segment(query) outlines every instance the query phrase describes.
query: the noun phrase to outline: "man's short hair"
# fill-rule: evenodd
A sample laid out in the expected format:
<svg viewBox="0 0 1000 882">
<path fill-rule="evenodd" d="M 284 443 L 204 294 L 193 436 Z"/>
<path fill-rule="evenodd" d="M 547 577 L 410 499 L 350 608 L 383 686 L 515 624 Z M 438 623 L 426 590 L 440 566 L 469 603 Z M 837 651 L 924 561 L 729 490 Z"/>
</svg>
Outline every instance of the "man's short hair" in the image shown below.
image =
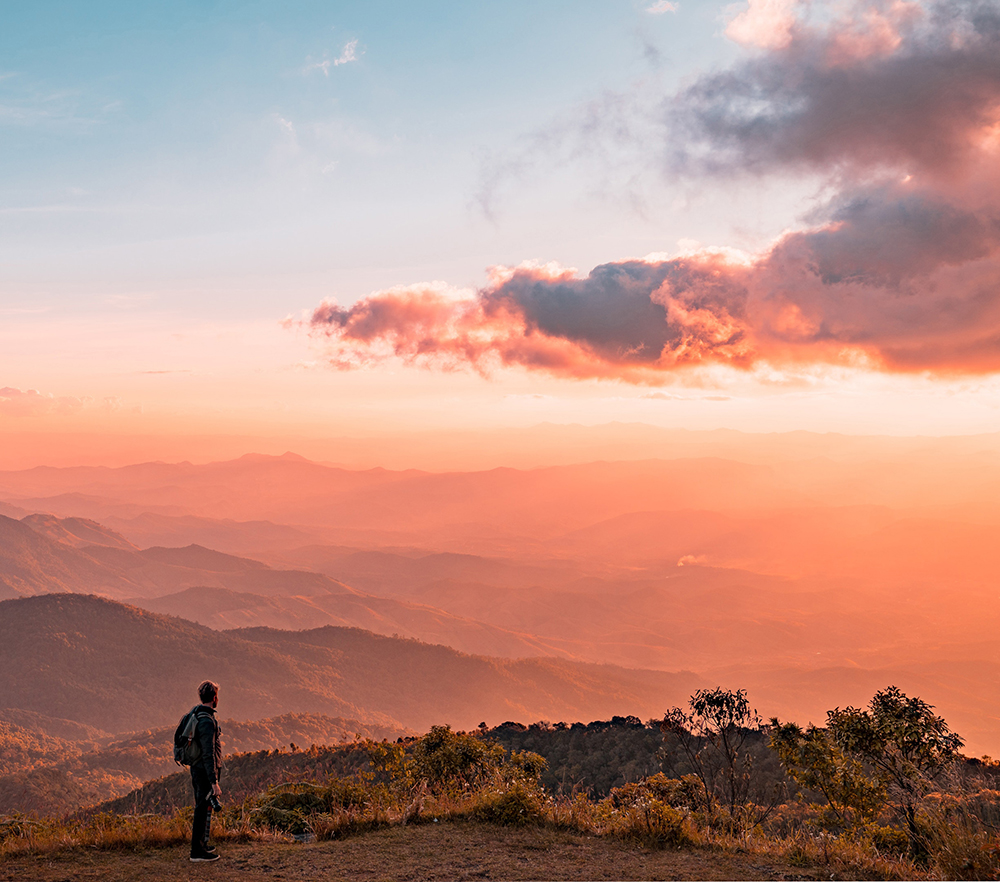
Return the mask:
<svg viewBox="0 0 1000 882">
<path fill-rule="evenodd" d="M 217 697 L 219 688 L 217 684 L 211 681 L 206 680 L 199 685 L 198 690 L 199 697 L 202 703 L 207 704 L 212 702 Z"/>
</svg>

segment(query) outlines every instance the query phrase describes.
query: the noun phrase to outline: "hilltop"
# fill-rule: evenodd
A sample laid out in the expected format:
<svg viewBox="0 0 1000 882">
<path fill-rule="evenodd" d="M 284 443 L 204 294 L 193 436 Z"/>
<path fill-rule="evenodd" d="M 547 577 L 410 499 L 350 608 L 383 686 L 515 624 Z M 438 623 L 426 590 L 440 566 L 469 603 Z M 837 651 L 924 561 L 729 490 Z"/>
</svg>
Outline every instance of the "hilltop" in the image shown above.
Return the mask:
<svg viewBox="0 0 1000 882">
<path fill-rule="evenodd" d="M 226 803 L 214 820 L 213 837 L 226 859 L 210 873 L 264 878 L 324 875 L 336 860 L 338 873 L 367 878 L 460 877 L 547 878 L 660 877 L 731 878 L 996 878 L 995 792 L 987 770 L 948 750 L 948 761 L 960 764 L 943 789 L 902 796 L 877 787 L 865 816 L 846 815 L 839 794 L 828 805 L 816 804 L 817 793 L 782 794 L 783 767 L 766 770 L 755 760 L 766 747 L 766 733 L 737 726 L 732 734 L 741 745 L 737 762 L 757 783 L 752 791 L 740 790 L 730 804 L 727 772 L 681 775 L 684 754 L 669 732 L 664 771 L 615 786 L 603 799 L 579 791 L 558 797 L 541 782 L 546 763 L 540 755 L 506 750 L 492 742 L 494 732 L 456 733 L 444 727 L 394 743 L 365 740 L 338 747 L 259 751 L 230 757 L 224 784 Z M 14 873 L 47 880 L 75 875 L 82 859 L 105 870 L 127 850 L 132 854 L 120 869 L 172 878 L 185 867 L 183 848 L 189 836 L 189 780 L 184 771 L 65 820 L 8 818 L 2 851 Z M 588 726 L 525 727 L 507 723 L 498 730 L 519 731 L 554 746 L 567 732 L 634 732 L 645 728 L 636 719 L 620 718 Z M 883 694 L 921 713 L 914 725 L 925 736 L 948 727 L 925 713 L 927 706 L 890 688 Z M 900 829 L 908 798 L 919 799 L 922 822 L 918 830 Z M 366 861 L 351 860 L 351 841 L 366 852 Z M 794 761 L 787 768 L 797 782 L 803 769 Z M 289 846 L 292 838 L 311 840 L 311 846 Z M 607 742 L 589 745 L 598 754 L 606 752 Z M 883 714 L 877 695 L 870 713 Z M 817 837 L 816 830 L 834 831 L 836 835 Z M 262 853 L 274 859 L 256 863 Z"/>
<path fill-rule="evenodd" d="M 728 853 L 717 850 L 651 850 L 575 832 L 535 828 L 504 828 L 474 823 L 428 824 L 378 830 L 365 836 L 307 845 L 276 842 L 226 843 L 224 859 L 210 869 L 211 878 L 223 882 L 267 882 L 278 879 L 348 878 L 354 880 L 418 879 L 427 880 L 484 879 L 526 879 L 591 880 L 597 878 L 628 880 L 669 879 L 821 879 L 823 867 L 806 868 L 783 857 Z M 187 859 L 189 845 L 131 849 L 126 860 L 119 851 L 93 851 L 84 857 L 76 851 L 6 859 L 0 866 L 0 881 L 17 882 L 29 878 L 38 882 L 63 882 L 81 871 L 118 882 L 188 882 L 193 874 Z M 839 878 L 866 878 L 863 870 L 856 875 L 840 874 Z"/>
</svg>

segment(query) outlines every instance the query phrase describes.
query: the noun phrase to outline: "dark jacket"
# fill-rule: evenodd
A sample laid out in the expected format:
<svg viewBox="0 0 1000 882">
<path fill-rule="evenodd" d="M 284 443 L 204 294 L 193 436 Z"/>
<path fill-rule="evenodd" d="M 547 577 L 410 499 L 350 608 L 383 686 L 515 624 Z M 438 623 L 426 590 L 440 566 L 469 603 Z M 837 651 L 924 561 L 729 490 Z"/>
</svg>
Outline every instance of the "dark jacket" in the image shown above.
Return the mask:
<svg viewBox="0 0 1000 882">
<path fill-rule="evenodd" d="M 218 783 L 222 767 L 221 730 L 218 723 L 214 709 L 200 704 L 195 709 L 197 722 L 194 737 L 201 749 L 201 757 L 192 764 L 192 768 L 197 767 L 206 773 L 211 784 Z"/>
</svg>

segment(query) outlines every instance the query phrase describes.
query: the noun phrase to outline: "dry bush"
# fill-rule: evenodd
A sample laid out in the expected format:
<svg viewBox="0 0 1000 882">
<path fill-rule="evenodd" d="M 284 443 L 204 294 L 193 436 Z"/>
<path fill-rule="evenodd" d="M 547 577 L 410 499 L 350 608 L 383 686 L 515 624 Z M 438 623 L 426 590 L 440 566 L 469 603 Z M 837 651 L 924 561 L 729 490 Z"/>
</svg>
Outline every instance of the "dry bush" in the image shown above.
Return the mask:
<svg viewBox="0 0 1000 882">
<path fill-rule="evenodd" d="M 626 841 L 637 842 L 652 848 L 679 847 L 692 844 L 695 840 L 691 806 L 699 804 L 700 791 L 697 780 L 670 779 L 661 773 L 641 781 L 613 789 L 608 797 L 598 803 L 588 820 L 594 832 Z"/>
<path fill-rule="evenodd" d="M 504 826 L 524 826 L 528 824 L 537 824 L 545 819 L 546 797 L 543 791 L 537 786 L 524 781 L 509 782 L 500 780 L 481 788 L 472 795 L 471 816 L 477 820 Z"/>
<path fill-rule="evenodd" d="M 375 829 L 390 824 L 390 817 L 384 806 L 385 795 L 383 786 L 359 780 L 334 778 L 325 785 L 296 782 L 277 785 L 247 801 L 242 808 L 242 814 L 249 828 L 267 830 L 299 836 L 313 834 L 319 839 L 330 839 Z"/>
</svg>

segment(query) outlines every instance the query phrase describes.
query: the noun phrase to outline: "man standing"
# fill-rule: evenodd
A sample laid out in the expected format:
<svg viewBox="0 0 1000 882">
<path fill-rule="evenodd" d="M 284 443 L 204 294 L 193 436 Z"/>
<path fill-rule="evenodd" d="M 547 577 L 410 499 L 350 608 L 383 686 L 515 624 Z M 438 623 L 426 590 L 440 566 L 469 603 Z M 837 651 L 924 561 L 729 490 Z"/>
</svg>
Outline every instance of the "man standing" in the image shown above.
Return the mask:
<svg viewBox="0 0 1000 882">
<path fill-rule="evenodd" d="M 218 685 L 211 681 L 205 681 L 197 688 L 201 704 L 194 709 L 196 720 L 194 739 L 200 747 L 200 757 L 190 765 L 195 801 L 190 860 L 194 862 L 208 862 L 220 859 L 214 848 L 208 844 L 213 806 L 211 800 L 217 805 L 222 792 L 218 782 L 222 767 L 221 733 L 216 717 L 216 710 L 218 702 Z"/>
</svg>

